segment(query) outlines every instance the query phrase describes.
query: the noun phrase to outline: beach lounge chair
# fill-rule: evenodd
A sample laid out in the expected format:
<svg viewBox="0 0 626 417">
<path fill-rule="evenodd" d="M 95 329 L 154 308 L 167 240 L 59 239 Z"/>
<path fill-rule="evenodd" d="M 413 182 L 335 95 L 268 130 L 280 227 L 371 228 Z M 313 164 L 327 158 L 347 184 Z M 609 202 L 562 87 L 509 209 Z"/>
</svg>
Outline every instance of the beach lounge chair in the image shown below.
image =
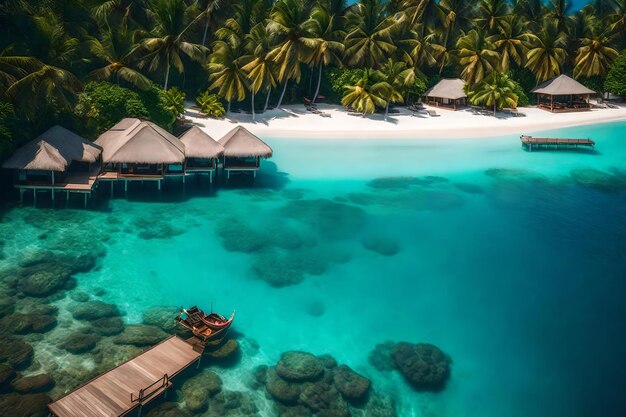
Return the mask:
<svg viewBox="0 0 626 417">
<path fill-rule="evenodd" d="M 434 110 L 426 110 L 429 116 L 434 117 L 439 117 L 440 115 Z"/>
<path fill-rule="evenodd" d="M 362 113 L 351 111 L 347 113 L 349 116 L 362 116 Z"/>
</svg>

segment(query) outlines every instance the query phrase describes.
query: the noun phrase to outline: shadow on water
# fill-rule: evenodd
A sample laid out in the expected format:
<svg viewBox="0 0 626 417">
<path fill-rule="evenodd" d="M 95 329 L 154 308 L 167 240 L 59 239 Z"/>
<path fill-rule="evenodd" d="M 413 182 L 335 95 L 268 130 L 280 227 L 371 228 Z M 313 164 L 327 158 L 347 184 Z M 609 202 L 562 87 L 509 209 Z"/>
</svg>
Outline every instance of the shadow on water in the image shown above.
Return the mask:
<svg viewBox="0 0 626 417">
<path fill-rule="evenodd" d="M 535 149 L 531 151 L 523 145 L 522 147 L 523 150 L 528 153 L 547 152 L 558 154 L 575 154 L 586 155 L 601 156 L 604 154 L 596 149 L 582 148 L 571 148 L 567 149 L 561 148 L 553 149 L 555 148 L 547 148 Z"/>
</svg>

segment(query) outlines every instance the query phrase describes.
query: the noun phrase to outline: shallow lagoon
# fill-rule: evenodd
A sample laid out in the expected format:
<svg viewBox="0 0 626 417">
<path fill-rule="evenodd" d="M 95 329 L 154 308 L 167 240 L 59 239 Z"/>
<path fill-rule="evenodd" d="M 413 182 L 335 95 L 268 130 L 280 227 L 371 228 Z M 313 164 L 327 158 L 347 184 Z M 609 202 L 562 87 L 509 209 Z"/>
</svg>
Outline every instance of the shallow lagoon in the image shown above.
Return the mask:
<svg viewBox="0 0 626 417">
<path fill-rule="evenodd" d="M 273 407 L 262 391 L 252 391 L 245 382 L 255 365 L 274 364 L 282 352 L 293 349 L 329 355 L 371 379 L 375 390 L 395 398 L 399 416 L 555 416 L 622 415 L 626 403 L 625 363 L 626 277 L 626 148 L 623 123 L 571 128 L 552 135 L 594 138 L 598 152 L 524 152 L 515 137 L 473 140 L 378 140 L 348 141 L 267 139 L 277 155 L 265 165 L 256 185 L 231 183 L 230 187 L 211 188 L 206 179 L 188 181 L 184 190 L 176 181 L 167 182 L 159 195 L 152 184 L 131 187 L 125 198 L 121 186 L 111 201 L 106 188 L 101 189 L 92 211 L 15 208 L 2 214 L 3 271 L 9 271 L 20 260 L 44 249 L 60 253 L 99 254 L 95 268 L 74 275 L 77 287 L 45 299 L 58 308 L 58 327 L 44 334 L 23 336 L 35 347 L 35 360 L 25 373 L 47 371 L 56 376 L 55 397 L 85 369 L 96 369 L 134 352 L 132 348 L 106 359 L 70 354 L 58 347 L 64 336 L 78 327 L 71 314 L 79 292 L 118 306 L 127 324 L 141 323 L 143 311 L 154 306 L 199 304 L 226 313 L 234 309 L 242 357 L 237 366 L 217 368 L 226 389 L 249 391 L 262 416 L 273 416 Z M 389 340 L 434 343 L 453 358 L 452 374 L 445 390 L 437 393 L 415 393 L 397 373 L 383 373 L 372 367 L 367 358 L 375 345 Z M 111 349 L 105 336 L 97 349 Z M 28 296 L 17 304 L 38 302 Z"/>
</svg>

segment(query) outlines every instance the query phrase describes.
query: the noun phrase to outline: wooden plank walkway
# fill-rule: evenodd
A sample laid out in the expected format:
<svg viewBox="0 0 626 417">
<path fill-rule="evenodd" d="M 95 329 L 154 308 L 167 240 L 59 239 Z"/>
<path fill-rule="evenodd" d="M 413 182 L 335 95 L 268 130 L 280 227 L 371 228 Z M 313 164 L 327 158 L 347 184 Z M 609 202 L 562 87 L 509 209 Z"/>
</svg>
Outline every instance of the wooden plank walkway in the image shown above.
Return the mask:
<svg viewBox="0 0 626 417">
<path fill-rule="evenodd" d="M 152 399 L 165 392 L 170 385 L 169 379 L 173 377 L 196 361 L 200 359 L 201 353 L 190 344 L 177 336 L 173 336 L 147 350 L 138 356 L 120 365 L 84 384 L 49 405 L 50 412 L 57 417 L 117 417 L 126 415 L 133 410 L 147 403 Z M 141 396 L 143 400 L 137 400 Z"/>
<path fill-rule="evenodd" d="M 530 151 L 534 149 L 554 147 L 554 149 L 565 148 L 571 148 L 586 147 L 595 148 L 595 142 L 590 139 L 580 139 L 558 138 L 536 138 L 529 136 L 522 135 L 520 138 L 522 145 Z"/>
</svg>

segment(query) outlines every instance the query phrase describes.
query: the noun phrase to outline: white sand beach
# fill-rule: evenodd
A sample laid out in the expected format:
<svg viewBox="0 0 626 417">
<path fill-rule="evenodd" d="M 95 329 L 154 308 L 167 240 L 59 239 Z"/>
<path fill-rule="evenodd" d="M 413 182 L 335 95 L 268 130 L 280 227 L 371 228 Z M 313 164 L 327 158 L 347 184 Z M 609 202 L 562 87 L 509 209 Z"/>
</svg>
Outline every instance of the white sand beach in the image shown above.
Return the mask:
<svg viewBox="0 0 626 417">
<path fill-rule="evenodd" d="M 386 122 L 380 113 L 363 117 L 349 115 L 341 106 L 320 104 L 318 109 L 331 116 L 325 117 L 306 111 L 303 105 L 288 105 L 280 109 L 271 110 L 264 114 L 257 114 L 254 123 L 251 114 L 241 113 L 230 113 L 227 118 L 219 120 L 203 117 L 194 109 L 189 108 L 185 116 L 201 127 L 214 138 L 219 138 L 239 123 L 260 137 L 290 137 L 323 139 L 348 138 L 378 139 L 383 138 L 429 139 L 438 138 L 476 138 L 503 135 L 512 135 L 531 134 L 538 131 L 574 126 L 626 120 L 626 106 L 622 105 L 617 108 L 595 109 L 585 112 L 563 113 L 553 113 L 533 107 L 520 108 L 519 112 L 525 114 L 525 118 L 498 113 L 498 118 L 491 115 L 474 115 L 469 109 L 456 111 L 426 106 L 427 110 L 435 110 L 440 116 L 431 118 L 425 110 L 415 114 L 402 107 L 399 114 L 390 114 Z"/>
</svg>

